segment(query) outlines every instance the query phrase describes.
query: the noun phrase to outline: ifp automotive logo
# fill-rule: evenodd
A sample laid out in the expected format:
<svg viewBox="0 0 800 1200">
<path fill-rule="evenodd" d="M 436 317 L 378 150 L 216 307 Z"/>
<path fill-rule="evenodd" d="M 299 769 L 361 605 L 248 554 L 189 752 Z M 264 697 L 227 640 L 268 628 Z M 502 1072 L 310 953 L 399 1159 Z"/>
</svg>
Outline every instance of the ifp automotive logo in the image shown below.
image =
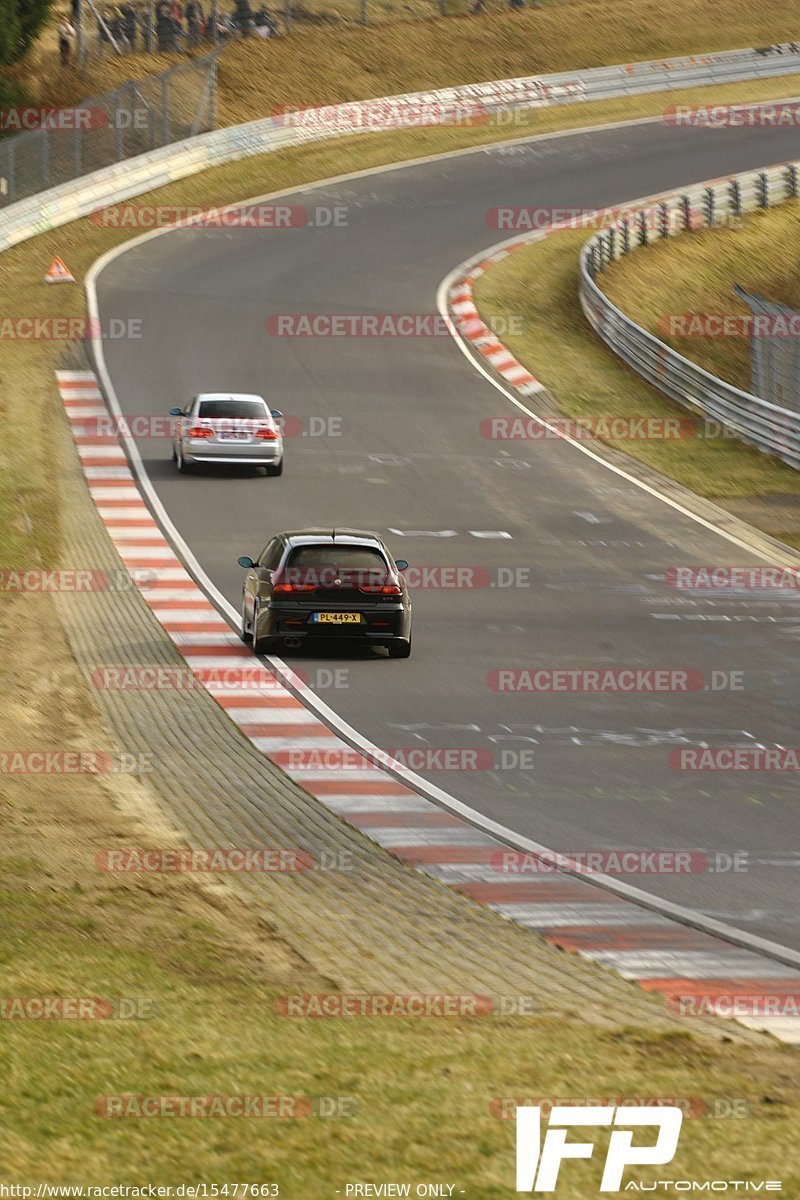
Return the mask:
<svg viewBox="0 0 800 1200">
<path fill-rule="evenodd" d="M 681 1107 L 667 1106 L 646 1109 L 629 1106 L 557 1106 L 551 1107 L 547 1131 L 542 1141 L 542 1111 L 540 1107 L 526 1106 L 516 1108 L 516 1192 L 549 1193 L 555 1191 L 562 1161 L 567 1159 L 592 1158 L 595 1147 L 591 1142 L 567 1142 L 568 1126 L 621 1126 L 611 1132 L 599 1191 L 616 1192 L 621 1190 L 625 1167 L 637 1165 L 661 1165 L 669 1163 L 676 1153 L 683 1117 Z M 637 1146 L 633 1144 L 633 1127 L 656 1126 L 658 1131 L 654 1144 Z"/>
</svg>

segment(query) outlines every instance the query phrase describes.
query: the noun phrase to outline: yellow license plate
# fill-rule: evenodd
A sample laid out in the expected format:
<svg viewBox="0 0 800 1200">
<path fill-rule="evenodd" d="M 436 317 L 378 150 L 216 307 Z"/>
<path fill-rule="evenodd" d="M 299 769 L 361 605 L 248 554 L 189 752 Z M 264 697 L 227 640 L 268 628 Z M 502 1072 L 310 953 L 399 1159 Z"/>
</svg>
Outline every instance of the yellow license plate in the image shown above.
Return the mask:
<svg viewBox="0 0 800 1200">
<path fill-rule="evenodd" d="M 315 614 L 315 618 L 318 623 L 349 623 L 356 624 L 361 622 L 361 616 L 359 613 L 339 612 L 320 612 Z"/>
</svg>

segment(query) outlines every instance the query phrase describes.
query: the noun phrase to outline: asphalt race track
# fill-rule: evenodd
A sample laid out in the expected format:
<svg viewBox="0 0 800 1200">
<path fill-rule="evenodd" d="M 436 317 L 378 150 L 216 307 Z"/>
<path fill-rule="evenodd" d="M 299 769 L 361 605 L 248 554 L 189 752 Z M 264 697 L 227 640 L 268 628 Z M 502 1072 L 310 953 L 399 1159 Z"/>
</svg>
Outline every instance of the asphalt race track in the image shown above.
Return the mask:
<svg viewBox="0 0 800 1200">
<path fill-rule="evenodd" d="M 793 130 L 680 129 L 651 124 L 486 150 L 298 192 L 289 203 L 347 207 L 346 227 L 177 231 L 134 247 L 107 266 L 97 281 L 101 319 L 143 320 L 143 339 L 107 340 L 105 359 L 125 414 L 162 415 L 197 391 L 257 391 L 294 419 L 335 417 L 334 435 L 289 438 L 283 478 L 232 472 L 180 477 L 171 462 L 167 437 L 140 438 L 138 447 L 159 497 L 204 569 L 229 600 L 238 607 L 242 574 L 236 556 L 259 551 L 274 531 L 317 524 L 373 528 L 385 534 L 396 555 L 416 565 L 484 567 L 495 582 L 521 568 L 528 586 L 416 590 L 413 658 L 396 663 L 378 654 L 297 655 L 289 661 L 309 672 L 343 670 L 342 686 L 319 694 L 354 727 L 383 748 L 460 747 L 505 752 L 533 749 L 533 767 L 419 772 L 482 813 L 556 850 L 682 848 L 739 858 L 740 869 L 629 877 L 637 887 L 799 949 L 800 927 L 794 922 L 800 855 L 797 781 L 788 773 L 677 772 L 668 765 L 668 752 L 680 744 L 798 746 L 800 607 L 791 594 L 688 595 L 665 586 L 663 574 L 671 565 L 755 564 L 759 561 L 561 441 L 487 441 L 478 428 L 484 417 L 514 415 L 513 407 L 472 367 L 451 338 L 286 338 L 267 335 L 265 321 L 278 313 L 433 313 L 440 281 L 464 259 L 508 235 L 487 227 L 485 213 L 496 206 L 603 206 L 798 156 Z M 500 668 L 629 666 L 743 672 L 744 689 L 645 695 L 497 694 L 486 682 Z"/>
</svg>

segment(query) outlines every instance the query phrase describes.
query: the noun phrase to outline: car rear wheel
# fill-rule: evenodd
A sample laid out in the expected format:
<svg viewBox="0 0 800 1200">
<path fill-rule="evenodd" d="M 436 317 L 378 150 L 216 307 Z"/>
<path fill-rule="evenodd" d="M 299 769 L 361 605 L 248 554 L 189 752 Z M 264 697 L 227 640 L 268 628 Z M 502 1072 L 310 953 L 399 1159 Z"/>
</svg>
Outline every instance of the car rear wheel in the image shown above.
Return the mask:
<svg viewBox="0 0 800 1200">
<path fill-rule="evenodd" d="M 266 475 L 269 477 L 281 476 L 283 472 L 283 458 L 277 465 L 271 464 L 266 466 Z"/>
<path fill-rule="evenodd" d="M 178 472 L 185 474 L 191 472 L 191 465 L 186 462 L 179 447 L 176 451 L 176 457 L 175 459 Z"/>
<path fill-rule="evenodd" d="M 411 655 L 411 640 L 398 639 L 387 644 L 388 653 L 390 658 L 401 659 L 408 659 Z"/>
</svg>

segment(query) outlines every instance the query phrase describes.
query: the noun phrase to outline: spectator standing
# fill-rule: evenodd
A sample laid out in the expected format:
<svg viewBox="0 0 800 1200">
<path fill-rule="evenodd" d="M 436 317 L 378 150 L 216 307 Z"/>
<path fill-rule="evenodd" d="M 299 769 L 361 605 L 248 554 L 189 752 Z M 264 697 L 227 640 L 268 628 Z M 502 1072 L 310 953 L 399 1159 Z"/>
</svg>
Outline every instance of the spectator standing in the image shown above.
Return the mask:
<svg viewBox="0 0 800 1200">
<path fill-rule="evenodd" d="M 159 0 L 156 10 L 156 23 L 157 45 L 158 51 L 162 53 L 168 52 L 171 48 L 171 39 L 173 35 L 171 13 L 171 8 L 168 0 Z"/>
<path fill-rule="evenodd" d="M 119 8 L 121 31 L 122 36 L 130 50 L 134 51 L 136 46 L 137 28 L 137 15 L 133 4 L 130 0 L 126 0 Z"/>
<path fill-rule="evenodd" d="M 71 23 L 65 18 L 60 24 L 58 28 L 58 35 L 61 66 L 66 67 L 69 63 L 75 32 Z"/>
<path fill-rule="evenodd" d="M 172 29 L 172 48 L 175 53 L 181 53 L 182 49 L 180 43 L 180 39 L 185 36 L 183 25 L 183 15 L 180 3 L 176 0 L 173 0 L 170 14 Z"/>
<path fill-rule="evenodd" d="M 201 3 L 197 0 L 189 0 L 186 6 L 185 15 L 187 24 L 188 40 L 189 47 L 195 48 L 199 41 L 204 20 L 204 15 Z"/>
<path fill-rule="evenodd" d="M 234 12 L 234 23 L 244 37 L 250 36 L 253 30 L 253 13 L 250 5 L 249 0 L 236 0 Z"/>
</svg>

